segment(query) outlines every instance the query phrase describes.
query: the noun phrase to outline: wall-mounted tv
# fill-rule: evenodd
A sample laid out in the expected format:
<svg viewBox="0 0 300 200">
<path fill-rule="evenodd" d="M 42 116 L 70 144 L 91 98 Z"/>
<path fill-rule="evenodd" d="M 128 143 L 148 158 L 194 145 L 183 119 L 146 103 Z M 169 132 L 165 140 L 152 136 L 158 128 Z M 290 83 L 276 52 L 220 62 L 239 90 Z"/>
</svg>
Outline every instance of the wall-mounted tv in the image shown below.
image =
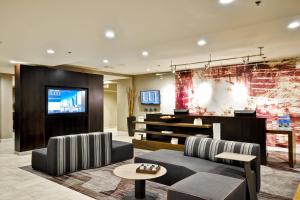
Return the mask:
<svg viewBox="0 0 300 200">
<path fill-rule="evenodd" d="M 46 100 L 47 115 L 62 114 L 69 114 L 82 113 L 86 113 L 87 111 L 87 89 L 67 88 L 57 88 L 47 87 L 46 92 L 47 95 Z"/>
<path fill-rule="evenodd" d="M 148 105 L 159 105 L 160 103 L 160 91 L 158 90 L 149 90 L 145 91 L 141 91 L 140 94 L 140 98 L 141 104 Z"/>
</svg>

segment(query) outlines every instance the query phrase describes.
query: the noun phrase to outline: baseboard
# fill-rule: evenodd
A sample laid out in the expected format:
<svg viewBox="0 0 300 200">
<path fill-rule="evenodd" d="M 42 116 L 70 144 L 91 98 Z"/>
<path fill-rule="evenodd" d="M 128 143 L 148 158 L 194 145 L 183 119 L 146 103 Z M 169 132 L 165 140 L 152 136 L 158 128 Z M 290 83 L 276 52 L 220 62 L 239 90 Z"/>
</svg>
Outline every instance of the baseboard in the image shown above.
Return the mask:
<svg viewBox="0 0 300 200">
<path fill-rule="evenodd" d="M 20 156 L 27 155 L 31 155 L 32 151 L 31 150 L 29 151 L 18 152 L 16 151 L 14 152 L 15 154 Z"/>
<path fill-rule="evenodd" d="M 8 142 L 13 140 L 13 138 L 6 138 L 4 139 L 0 139 L 0 143 L 3 142 Z"/>
</svg>

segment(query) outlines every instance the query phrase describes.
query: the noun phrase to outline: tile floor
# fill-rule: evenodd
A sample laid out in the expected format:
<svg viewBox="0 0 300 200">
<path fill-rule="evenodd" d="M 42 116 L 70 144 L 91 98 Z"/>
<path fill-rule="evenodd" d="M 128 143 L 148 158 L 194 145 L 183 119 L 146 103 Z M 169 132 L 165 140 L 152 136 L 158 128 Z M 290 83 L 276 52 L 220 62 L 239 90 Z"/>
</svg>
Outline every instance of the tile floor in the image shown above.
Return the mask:
<svg viewBox="0 0 300 200">
<path fill-rule="evenodd" d="M 31 164 L 31 156 L 30 152 L 24 155 L 16 155 L 14 152 L 14 144 L 13 139 L 7 139 L 9 140 L 0 141 L 0 200 L 54 200 L 93 200 L 91 198 L 68 188 L 60 185 L 41 177 L 21 169 L 18 167 L 27 166 Z M 113 139 L 123 141 L 130 142 L 132 138 L 128 136 L 127 132 L 116 131 L 116 129 L 108 129 L 104 131 L 108 131 L 113 132 Z"/>
<path fill-rule="evenodd" d="M 18 167 L 26 166 L 31 164 L 31 154 L 29 153 L 25 155 L 16 155 L 14 152 L 14 143 L 12 139 L 7 140 L 0 142 L 0 200 L 56 200 L 93 200 L 89 197 L 48 180 L 21 169 Z M 113 139 L 123 141 L 131 141 L 126 132 L 117 132 L 113 129 Z"/>
</svg>

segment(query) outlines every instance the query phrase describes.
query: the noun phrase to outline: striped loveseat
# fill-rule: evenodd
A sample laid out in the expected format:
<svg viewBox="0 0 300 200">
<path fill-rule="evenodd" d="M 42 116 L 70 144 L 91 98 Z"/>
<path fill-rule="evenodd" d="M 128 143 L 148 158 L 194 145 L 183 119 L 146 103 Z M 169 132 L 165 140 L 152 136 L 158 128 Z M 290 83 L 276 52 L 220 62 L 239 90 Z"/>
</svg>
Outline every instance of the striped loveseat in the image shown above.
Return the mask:
<svg viewBox="0 0 300 200">
<path fill-rule="evenodd" d="M 93 133 L 81 134 L 51 137 L 46 148 L 34 150 L 32 153 L 32 165 L 33 169 L 39 170 L 47 173 L 51 175 L 60 175 L 85 169 L 102 167 L 113 163 L 133 158 L 133 148 L 132 144 L 118 141 L 112 141 L 112 133 L 95 132 Z"/>
<path fill-rule="evenodd" d="M 258 193 L 260 189 L 260 146 L 257 144 L 238 142 L 191 136 L 186 139 L 184 152 L 163 149 L 134 157 L 136 163 L 154 163 L 164 166 L 167 170 L 167 174 L 162 177 L 152 180 L 170 186 L 168 192 L 168 200 L 179 200 L 183 199 L 190 200 L 200 200 L 205 199 L 220 200 L 224 199 L 229 200 L 242 200 L 249 199 L 247 183 L 243 166 L 241 163 L 220 159 L 216 159 L 215 155 L 224 152 L 231 152 L 245 154 L 255 155 L 256 159 L 251 164 L 253 178 L 255 179 L 256 191 Z"/>
</svg>

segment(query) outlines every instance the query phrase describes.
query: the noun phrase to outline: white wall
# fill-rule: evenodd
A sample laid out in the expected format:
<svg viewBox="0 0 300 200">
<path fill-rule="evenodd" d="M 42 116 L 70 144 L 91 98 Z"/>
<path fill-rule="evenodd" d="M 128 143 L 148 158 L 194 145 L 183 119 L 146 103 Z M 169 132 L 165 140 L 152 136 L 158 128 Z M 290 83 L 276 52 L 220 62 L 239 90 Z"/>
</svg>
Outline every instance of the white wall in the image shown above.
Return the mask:
<svg viewBox="0 0 300 200">
<path fill-rule="evenodd" d="M 112 128 L 116 128 L 117 126 L 117 91 L 115 90 L 105 89 L 104 92 L 104 128 L 107 129 Z"/>
<path fill-rule="evenodd" d="M 9 74 L 13 75 L 14 73 L 14 66 L 12 64 L 4 63 L 0 63 L 0 74 Z"/>
<path fill-rule="evenodd" d="M 127 131 L 127 125 L 128 109 L 127 98 L 126 89 L 130 87 L 132 87 L 132 79 L 130 78 L 126 79 L 121 79 L 116 81 L 117 83 L 117 129 L 120 131 Z"/>
<path fill-rule="evenodd" d="M 175 78 L 174 74 L 170 73 L 163 75 L 162 79 L 154 74 L 140 75 L 134 76 L 134 88 L 135 86 L 137 93 L 138 91 L 138 99 L 137 97 L 136 102 L 135 115 L 137 116 L 141 115 L 145 115 L 145 108 L 157 108 L 157 112 L 160 112 L 166 114 L 172 114 L 174 113 L 175 105 Z M 161 103 L 160 106 L 145 106 L 140 104 L 140 96 L 139 94 L 141 90 L 160 90 L 161 99 Z"/>
<path fill-rule="evenodd" d="M 12 138 L 13 128 L 13 101 L 13 96 L 12 92 L 13 88 L 12 83 L 13 85 L 12 76 L 10 75 L 1 75 L 0 78 L 0 139 Z"/>
</svg>

